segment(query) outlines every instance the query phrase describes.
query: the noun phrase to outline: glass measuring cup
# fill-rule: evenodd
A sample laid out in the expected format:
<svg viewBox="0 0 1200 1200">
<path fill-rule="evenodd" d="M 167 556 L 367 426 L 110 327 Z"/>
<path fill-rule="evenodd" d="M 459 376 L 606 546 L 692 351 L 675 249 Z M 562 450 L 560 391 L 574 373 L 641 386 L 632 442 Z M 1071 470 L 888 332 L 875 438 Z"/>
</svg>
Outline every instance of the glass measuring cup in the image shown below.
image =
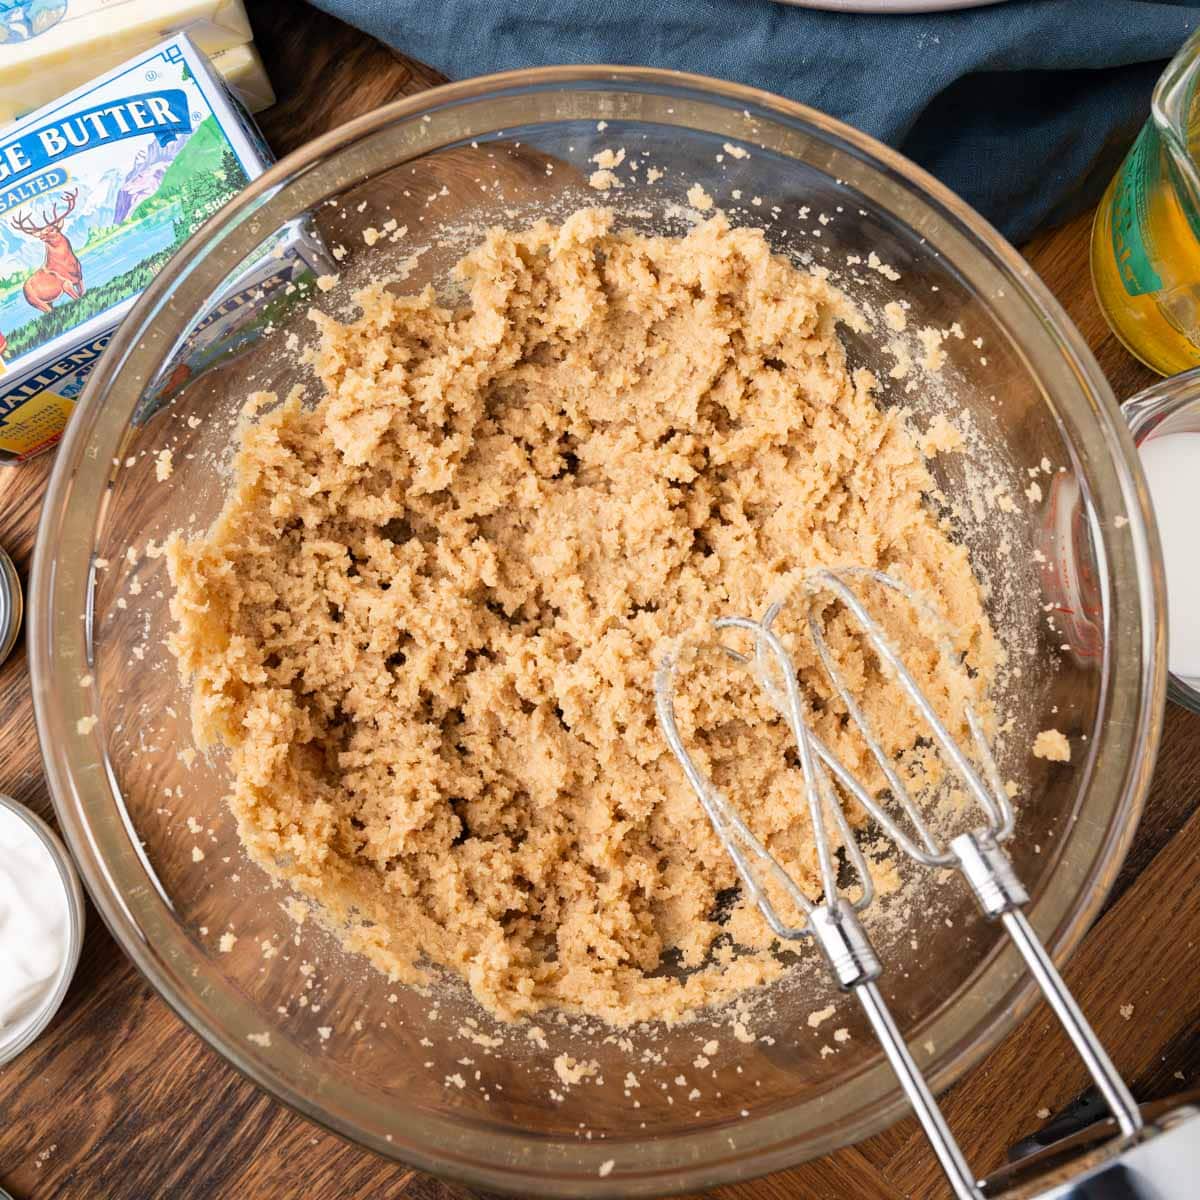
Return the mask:
<svg viewBox="0 0 1200 1200">
<path fill-rule="evenodd" d="M 1190 599 L 1195 595 L 1196 573 L 1188 550 L 1187 513 L 1178 501 L 1180 489 L 1177 481 L 1173 489 L 1161 463 L 1156 470 L 1146 469 L 1154 503 L 1167 502 L 1156 510 L 1166 563 L 1169 640 L 1180 647 L 1169 655 L 1168 698 L 1190 710 L 1200 713 L 1200 672 L 1196 669 L 1194 629 L 1199 618 Z M 1130 398 L 1121 407 L 1145 466 L 1146 447 L 1153 442 L 1161 448 L 1166 438 L 1177 448 L 1186 437 L 1186 471 L 1193 461 L 1200 466 L 1200 369 L 1195 369 L 1155 384 Z M 1174 478 L 1179 481 L 1179 466 L 1174 467 Z"/>
<path fill-rule="evenodd" d="M 1200 36 L 1199 32 L 1187 40 L 1159 80 L 1153 93 L 1150 117 L 1104 195 L 1094 218 L 1091 246 L 1091 271 L 1097 299 L 1111 327 L 1130 352 L 1161 374 L 1170 375 L 1200 365 L 1200 98 L 1196 97 L 1200 73 Z"/>
</svg>

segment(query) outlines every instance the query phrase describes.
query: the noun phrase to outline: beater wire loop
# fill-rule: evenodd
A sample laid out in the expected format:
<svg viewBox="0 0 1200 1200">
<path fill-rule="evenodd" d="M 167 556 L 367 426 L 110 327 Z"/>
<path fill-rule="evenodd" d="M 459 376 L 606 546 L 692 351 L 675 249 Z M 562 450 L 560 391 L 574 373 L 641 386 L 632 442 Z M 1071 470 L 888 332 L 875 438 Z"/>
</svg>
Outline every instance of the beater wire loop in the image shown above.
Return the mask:
<svg viewBox="0 0 1200 1200">
<path fill-rule="evenodd" d="M 890 575 L 874 569 L 853 567 L 812 571 L 799 586 L 809 601 L 806 613 L 808 631 L 828 677 L 871 754 L 886 779 L 893 798 L 917 836 L 915 841 L 878 800 L 851 787 L 853 794 L 909 856 L 926 866 L 955 866 L 955 853 L 936 838 L 855 696 L 829 644 L 821 617 L 821 597 L 830 595 L 840 602 L 857 624 L 880 661 L 924 721 L 944 760 L 952 767 L 983 811 L 985 825 L 977 832 L 998 843 L 1010 837 L 1015 821 L 1011 802 L 1004 787 L 978 711 L 968 698 L 963 698 L 963 712 L 983 775 L 957 742 L 910 671 L 899 653 L 849 582 L 867 579 L 902 597 L 923 620 L 922 630 L 935 636 L 944 670 L 961 681 L 965 695 L 970 691 L 966 672 L 955 651 L 948 626 L 936 611 L 912 589 Z M 768 607 L 760 625 L 769 630 L 784 607 L 779 600 Z"/>
<path fill-rule="evenodd" d="M 724 644 L 716 647 L 735 663 L 750 668 L 752 676 L 765 689 L 788 726 L 798 754 L 806 804 L 813 833 L 824 905 L 835 913 L 843 903 L 859 912 L 873 902 L 874 886 L 869 867 L 834 791 L 825 763 L 834 757 L 810 730 L 807 702 L 799 685 L 795 667 L 777 635 L 747 617 L 729 617 L 713 622 L 717 630 L 742 629 L 754 635 L 757 650 L 752 658 Z M 816 906 L 756 835 L 725 796 L 699 768 L 679 733 L 674 704 L 675 683 L 681 655 L 677 652 L 663 657 L 655 678 L 656 710 L 664 736 L 752 899 L 777 937 L 793 940 L 811 933 L 808 923 L 791 927 L 779 914 L 764 884 L 764 875 L 774 880 L 807 918 Z M 834 846 L 841 846 L 853 880 L 839 889 L 839 865 Z M 772 657 L 778 682 L 769 682 L 757 665 L 763 652 Z M 833 769 L 839 779 L 854 780 L 839 762 Z"/>
</svg>

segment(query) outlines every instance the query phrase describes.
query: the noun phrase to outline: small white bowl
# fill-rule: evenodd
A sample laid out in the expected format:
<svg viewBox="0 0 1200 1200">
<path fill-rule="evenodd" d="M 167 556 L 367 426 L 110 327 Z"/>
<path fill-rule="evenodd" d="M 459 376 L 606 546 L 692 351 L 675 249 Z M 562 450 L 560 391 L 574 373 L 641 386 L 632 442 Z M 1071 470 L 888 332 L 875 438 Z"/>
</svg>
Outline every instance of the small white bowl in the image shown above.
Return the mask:
<svg viewBox="0 0 1200 1200">
<path fill-rule="evenodd" d="M 68 910 L 68 940 L 67 951 L 54 984 L 41 1007 L 32 1017 L 8 1030 L 0 1028 L 0 1065 L 9 1062 L 36 1040 L 59 1009 L 75 971 L 81 952 L 85 922 L 84 896 L 76 869 L 62 842 L 46 822 L 30 810 L 10 797 L 0 794 L 0 807 L 10 811 L 25 822 L 43 844 L 58 871 Z"/>
</svg>

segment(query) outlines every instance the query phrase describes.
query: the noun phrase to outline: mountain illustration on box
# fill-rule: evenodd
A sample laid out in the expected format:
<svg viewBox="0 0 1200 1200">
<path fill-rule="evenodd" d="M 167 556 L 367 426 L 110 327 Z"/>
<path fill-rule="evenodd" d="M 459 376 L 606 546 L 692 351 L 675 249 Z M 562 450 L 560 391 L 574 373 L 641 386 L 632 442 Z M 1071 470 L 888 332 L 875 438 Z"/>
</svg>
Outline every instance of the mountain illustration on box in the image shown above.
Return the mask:
<svg viewBox="0 0 1200 1200">
<path fill-rule="evenodd" d="M 120 143 L 127 161 L 113 165 L 112 155 L 74 166 L 70 182 L 27 203 L 0 219 L 0 339 L 0 352 L 10 357 L 24 353 L 141 292 L 176 248 L 247 183 L 247 177 L 212 114 L 190 131 L 161 142 L 153 136 Z"/>
<path fill-rule="evenodd" d="M 166 172 L 187 139 L 182 134 L 163 146 L 155 139 L 138 152 L 131 167 L 125 175 L 116 194 L 112 219 L 114 223 L 120 223 L 143 201 L 152 196 L 158 189 Z"/>
</svg>

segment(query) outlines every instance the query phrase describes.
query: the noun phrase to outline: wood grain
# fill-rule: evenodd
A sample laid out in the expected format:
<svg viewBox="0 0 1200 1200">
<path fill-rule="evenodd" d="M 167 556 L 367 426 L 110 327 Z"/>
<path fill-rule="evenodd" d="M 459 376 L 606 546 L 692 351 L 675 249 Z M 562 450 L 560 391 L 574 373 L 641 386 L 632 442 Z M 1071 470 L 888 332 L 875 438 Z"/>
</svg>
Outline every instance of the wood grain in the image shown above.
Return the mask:
<svg viewBox="0 0 1200 1200">
<path fill-rule="evenodd" d="M 283 156 L 323 133 L 388 102 L 447 81 L 431 68 L 399 55 L 326 14 L 295 2 L 266 1 L 247 4 L 258 44 L 276 93 L 277 104 L 256 118 L 277 156 Z"/>
<path fill-rule="evenodd" d="M 200 1042 L 148 987 L 111 940 L 93 911 L 78 976 L 50 1031 L 13 1064 L 0 1070 L 0 1182 L 19 1200 L 205 1200 L 224 1198 L 333 1200 L 342 1197 L 471 1200 L 476 1194 L 379 1159 L 312 1125 L 267 1098 Z M 1200 1068 L 1200 827 L 1200 719 L 1171 708 L 1144 821 L 1106 911 L 1075 956 L 1067 974 L 1099 1032 L 1144 1098 L 1166 1095 L 1194 1081 Z M 258 42 L 280 100 L 260 121 L 276 152 L 283 154 L 330 128 L 383 102 L 438 83 L 439 76 L 301 4 L 263 0 L 250 6 Z M 971 1077 L 947 1094 L 946 1112 L 979 1170 L 995 1166 L 1011 1143 L 1037 1126 L 1036 1110 L 1068 1104 L 1084 1080 L 1047 1013 L 1039 1009 Z M 710 1200 L 888 1200 L 909 1195 L 931 1200 L 948 1194 L 914 1123 L 908 1119 L 874 1139 L 794 1170 L 709 1193 Z M 1025 253 L 1081 329 L 1121 398 L 1144 386 L 1152 378 L 1112 338 L 1093 299 L 1087 268 L 1088 219 L 1082 218 L 1030 244 Z M 23 644 L 0 671 L 0 742 L 5 748 L 0 787 L 45 815 L 51 815 L 36 744 Z M 51 458 L 0 473 L 0 538 L 25 576 Z M 1129 1022 L 1119 1012 L 1125 1003 L 1135 1006 Z"/>
</svg>

